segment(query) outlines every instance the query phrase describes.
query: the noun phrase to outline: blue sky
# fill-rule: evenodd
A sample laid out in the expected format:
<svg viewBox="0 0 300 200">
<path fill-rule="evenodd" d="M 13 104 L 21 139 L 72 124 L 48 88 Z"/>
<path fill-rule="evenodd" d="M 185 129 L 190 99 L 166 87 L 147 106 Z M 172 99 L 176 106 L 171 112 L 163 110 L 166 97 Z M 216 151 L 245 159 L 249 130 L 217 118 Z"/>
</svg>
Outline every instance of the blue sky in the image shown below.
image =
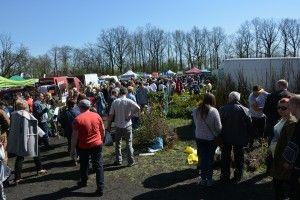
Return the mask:
<svg viewBox="0 0 300 200">
<path fill-rule="evenodd" d="M 30 52 L 34 55 L 46 53 L 52 46 L 66 44 L 76 47 L 80 47 L 89 42 L 95 42 L 97 37 L 102 29 L 122 25 L 133 31 L 138 27 L 150 23 L 167 31 L 177 30 L 175 29 L 189 30 L 195 25 L 201 27 L 205 26 L 209 28 L 216 26 L 222 26 L 228 34 L 236 31 L 240 24 L 255 17 L 280 19 L 286 17 L 295 18 L 299 18 L 300 0 L 105 0 L 0 0 L 0 33 L 9 34 L 14 42 L 18 44 L 22 43 L 29 48 Z"/>
</svg>

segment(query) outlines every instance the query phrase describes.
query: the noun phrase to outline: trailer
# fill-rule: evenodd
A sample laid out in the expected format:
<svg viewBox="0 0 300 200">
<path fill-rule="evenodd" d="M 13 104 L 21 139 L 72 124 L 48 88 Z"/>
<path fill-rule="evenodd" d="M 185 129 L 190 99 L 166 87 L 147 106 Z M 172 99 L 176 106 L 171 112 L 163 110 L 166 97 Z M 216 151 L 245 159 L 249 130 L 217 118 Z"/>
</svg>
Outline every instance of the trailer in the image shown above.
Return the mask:
<svg viewBox="0 0 300 200">
<path fill-rule="evenodd" d="M 224 80 L 226 76 L 230 76 L 235 83 L 237 83 L 243 78 L 251 88 L 254 85 L 259 85 L 269 90 L 274 89 L 274 84 L 277 80 L 282 79 L 286 79 L 289 83 L 289 89 L 292 91 L 299 92 L 300 86 L 300 58 L 294 57 L 296 58 L 250 58 L 228 59 L 223 61 L 220 66 L 218 70 L 218 76 L 219 80 Z"/>
</svg>

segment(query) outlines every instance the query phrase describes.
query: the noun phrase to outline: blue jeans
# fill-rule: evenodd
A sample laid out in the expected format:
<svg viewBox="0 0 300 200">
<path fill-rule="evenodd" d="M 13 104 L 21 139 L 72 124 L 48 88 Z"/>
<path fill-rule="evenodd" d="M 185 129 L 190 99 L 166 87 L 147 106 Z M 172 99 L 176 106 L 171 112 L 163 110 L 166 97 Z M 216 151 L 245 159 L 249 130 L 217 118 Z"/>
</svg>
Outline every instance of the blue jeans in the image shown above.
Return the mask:
<svg viewBox="0 0 300 200">
<path fill-rule="evenodd" d="M 210 141 L 201 139 L 196 139 L 197 147 L 197 153 L 200 158 L 200 165 L 199 167 L 201 171 L 200 175 L 202 179 L 202 180 L 206 180 L 210 181 L 212 180 L 213 172 L 213 167 L 214 157 L 215 153 L 216 145 L 214 141 Z"/>
<path fill-rule="evenodd" d="M 96 173 L 96 182 L 97 188 L 103 191 L 104 187 L 104 176 L 103 163 L 102 150 L 102 146 L 99 146 L 88 149 L 83 149 L 77 148 L 80 160 L 80 173 L 81 181 L 85 183 L 86 183 L 88 179 L 89 163 L 89 158 L 91 155 L 91 157 L 93 168 Z"/>
</svg>

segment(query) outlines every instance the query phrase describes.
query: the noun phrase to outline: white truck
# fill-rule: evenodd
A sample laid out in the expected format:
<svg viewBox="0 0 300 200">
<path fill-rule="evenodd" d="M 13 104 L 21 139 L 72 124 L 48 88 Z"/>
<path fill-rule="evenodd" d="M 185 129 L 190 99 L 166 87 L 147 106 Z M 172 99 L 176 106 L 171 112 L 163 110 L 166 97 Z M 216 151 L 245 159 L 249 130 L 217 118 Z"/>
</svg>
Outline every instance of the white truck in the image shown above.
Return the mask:
<svg viewBox="0 0 300 200">
<path fill-rule="evenodd" d="M 99 79 L 97 74 L 85 74 L 83 75 L 85 87 L 86 86 L 90 84 L 95 85 L 99 84 Z"/>
<path fill-rule="evenodd" d="M 286 79 L 289 83 L 289 87 L 291 91 L 299 92 L 300 86 L 300 58 L 240 58 L 238 59 L 228 59 L 223 61 L 220 66 L 218 70 L 218 76 L 219 80 L 224 80 L 225 75 L 229 75 L 236 83 L 241 79 L 238 78 L 242 75 L 245 79 L 251 89 L 253 85 L 259 85 L 267 89 L 273 88 L 275 82 L 280 79 Z"/>
</svg>

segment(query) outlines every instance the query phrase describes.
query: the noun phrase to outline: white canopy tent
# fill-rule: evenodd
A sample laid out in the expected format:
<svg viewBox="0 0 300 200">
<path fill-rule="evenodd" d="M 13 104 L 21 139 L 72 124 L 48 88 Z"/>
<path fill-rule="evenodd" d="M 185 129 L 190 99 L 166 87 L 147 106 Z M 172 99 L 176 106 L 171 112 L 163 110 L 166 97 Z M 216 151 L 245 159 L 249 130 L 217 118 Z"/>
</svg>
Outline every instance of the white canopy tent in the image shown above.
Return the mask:
<svg viewBox="0 0 300 200">
<path fill-rule="evenodd" d="M 120 80 L 130 80 L 132 78 L 137 78 L 138 76 L 139 75 L 135 73 L 131 70 L 128 71 L 122 75 L 120 76 Z"/>
<path fill-rule="evenodd" d="M 169 69 L 166 73 L 166 75 L 167 75 L 171 76 L 176 74 L 176 73 L 170 70 Z"/>
</svg>

